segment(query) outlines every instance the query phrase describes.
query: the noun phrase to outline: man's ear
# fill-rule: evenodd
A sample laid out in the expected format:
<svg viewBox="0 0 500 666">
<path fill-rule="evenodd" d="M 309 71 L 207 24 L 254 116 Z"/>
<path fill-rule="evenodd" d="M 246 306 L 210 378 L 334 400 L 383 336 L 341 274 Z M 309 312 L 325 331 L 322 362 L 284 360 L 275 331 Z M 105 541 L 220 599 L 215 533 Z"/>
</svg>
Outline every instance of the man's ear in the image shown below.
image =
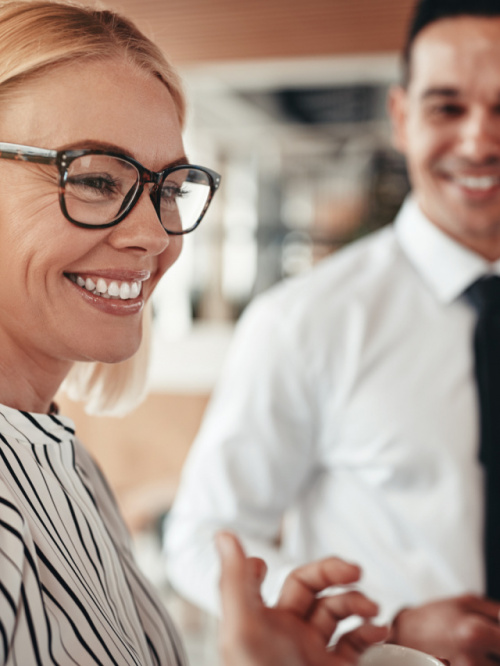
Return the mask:
<svg viewBox="0 0 500 666">
<path fill-rule="evenodd" d="M 407 103 L 408 105 L 407 91 L 401 86 L 392 86 L 389 92 L 388 101 L 388 111 L 391 119 L 392 131 L 392 144 L 394 148 L 404 154 L 407 146 Z"/>
</svg>

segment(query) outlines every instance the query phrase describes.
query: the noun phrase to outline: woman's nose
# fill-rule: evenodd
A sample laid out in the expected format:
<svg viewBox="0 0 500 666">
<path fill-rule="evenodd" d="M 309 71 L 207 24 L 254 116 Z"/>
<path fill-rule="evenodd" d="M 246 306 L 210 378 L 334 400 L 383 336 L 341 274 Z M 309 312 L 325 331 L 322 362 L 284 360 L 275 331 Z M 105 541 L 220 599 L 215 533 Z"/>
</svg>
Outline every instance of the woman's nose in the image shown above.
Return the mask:
<svg viewBox="0 0 500 666">
<path fill-rule="evenodd" d="M 159 255 L 170 245 L 170 238 L 163 227 L 150 197 L 149 187 L 146 186 L 137 202 L 130 212 L 119 224 L 112 228 L 108 240 L 119 249 L 129 249 L 148 255 Z"/>
</svg>

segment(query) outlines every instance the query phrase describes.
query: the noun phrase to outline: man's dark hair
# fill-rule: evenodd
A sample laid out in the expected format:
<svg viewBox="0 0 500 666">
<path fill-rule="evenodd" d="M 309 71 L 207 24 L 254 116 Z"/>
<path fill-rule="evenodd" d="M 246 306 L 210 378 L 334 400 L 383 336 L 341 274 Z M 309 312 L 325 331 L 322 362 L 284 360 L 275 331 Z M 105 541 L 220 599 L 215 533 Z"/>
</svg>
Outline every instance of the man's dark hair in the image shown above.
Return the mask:
<svg viewBox="0 0 500 666">
<path fill-rule="evenodd" d="M 439 20 L 461 16 L 492 17 L 500 17 L 500 0 L 419 0 L 415 7 L 413 17 L 410 23 L 403 54 L 403 84 L 407 86 L 410 76 L 410 69 L 411 51 L 415 38 L 428 25 Z"/>
</svg>

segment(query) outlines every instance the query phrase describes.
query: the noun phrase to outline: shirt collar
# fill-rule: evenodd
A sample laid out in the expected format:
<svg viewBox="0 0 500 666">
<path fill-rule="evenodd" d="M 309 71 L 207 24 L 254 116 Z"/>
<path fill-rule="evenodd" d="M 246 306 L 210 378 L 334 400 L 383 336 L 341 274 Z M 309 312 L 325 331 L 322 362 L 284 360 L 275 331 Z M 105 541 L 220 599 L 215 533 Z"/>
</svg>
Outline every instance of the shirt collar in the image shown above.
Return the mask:
<svg viewBox="0 0 500 666">
<path fill-rule="evenodd" d="M 487 274 L 500 274 L 500 259 L 495 262 L 490 262 L 457 242 L 432 223 L 421 211 L 414 199 L 410 196 L 406 200 L 395 221 L 395 233 L 403 250 L 419 274 L 440 301 L 450 303 L 461 295 L 467 287 L 481 276 Z"/>
</svg>

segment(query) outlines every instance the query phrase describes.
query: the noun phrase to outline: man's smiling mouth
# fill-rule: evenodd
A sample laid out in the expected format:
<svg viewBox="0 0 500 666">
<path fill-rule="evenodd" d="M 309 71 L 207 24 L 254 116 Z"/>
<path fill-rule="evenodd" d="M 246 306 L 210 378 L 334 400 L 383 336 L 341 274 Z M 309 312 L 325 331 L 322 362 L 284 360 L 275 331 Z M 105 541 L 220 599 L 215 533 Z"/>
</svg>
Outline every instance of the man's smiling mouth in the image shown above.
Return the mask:
<svg viewBox="0 0 500 666">
<path fill-rule="evenodd" d="M 473 176 L 469 175 L 459 176 L 458 175 L 451 178 L 456 184 L 469 190 L 482 191 L 486 191 L 491 189 L 500 185 L 500 176 Z"/>
</svg>

